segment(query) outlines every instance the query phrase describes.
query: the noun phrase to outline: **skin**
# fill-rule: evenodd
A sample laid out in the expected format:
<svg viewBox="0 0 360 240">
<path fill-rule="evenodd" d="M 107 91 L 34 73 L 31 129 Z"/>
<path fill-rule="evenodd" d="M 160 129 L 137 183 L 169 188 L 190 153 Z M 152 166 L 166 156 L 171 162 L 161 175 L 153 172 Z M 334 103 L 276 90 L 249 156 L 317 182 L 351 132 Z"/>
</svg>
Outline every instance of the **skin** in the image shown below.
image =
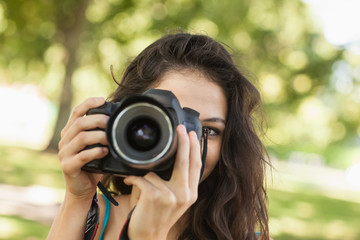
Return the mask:
<svg viewBox="0 0 360 240">
<path fill-rule="evenodd" d="M 180 125 L 176 128 L 179 144 L 173 173 L 170 181 L 165 181 L 153 173 L 149 173 L 143 177 L 129 176 L 125 178 L 124 183 L 134 186 L 131 194 L 116 196 L 120 207 L 111 207 L 110 217 L 105 233 L 105 239 L 117 239 L 129 211 L 136 205 L 130 221 L 128 234 L 130 239 L 176 239 L 182 229 L 182 221 L 186 220 L 186 210 L 196 201 L 201 167 L 200 145 L 194 132 L 186 133 L 184 126 Z M 84 232 L 84 224 L 92 198 L 101 175 L 84 172 L 80 168 L 92 159 L 104 157 L 108 152 L 107 148 L 96 148 L 83 150 L 85 146 L 97 143 L 108 145 L 104 131 L 84 131 L 96 128 L 105 128 L 108 118 L 103 115 L 92 115 L 83 117 L 88 109 L 102 105 L 106 101 L 102 98 L 91 98 L 76 107 L 62 133 L 62 138 L 59 144 L 59 156 L 66 183 L 66 196 L 59 213 L 55 219 L 47 239 L 82 239 Z M 208 141 L 208 152 L 203 180 L 209 175 L 216 165 L 220 156 L 220 150 L 227 112 L 227 104 L 225 94 L 219 86 L 197 70 L 183 70 L 181 71 L 171 71 L 164 74 L 153 88 L 169 90 L 174 93 L 183 107 L 193 108 L 199 112 L 202 125 L 210 129 Z M 105 206 L 103 198 L 99 196 L 100 216 L 100 225 L 95 239 L 100 239 Z M 72 231 L 71 237 L 65 234 Z"/>
<path fill-rule="evenodd" d="M 225 121 L 227 114 L 227 104 L 225 94 L 220 86 L 219 86 L 200 72 L 196 71 L 184 70 L 185 71 L 177 72 L 173 71 L 165 74 L 160 80 L 159 84 L 153 88 L 168 90 L 172 91 L 179 100 L 182 107 L 188 107 L 196 110 L 200 113 L 200 117 L 203 127 L 209 127 L 210 129 L 207 154 L 206 165 L 203 178 L 204 179 L 210 174 L 216 165 L 220 156 L 220 149 L 222 137 L 225 126 Z"/>
</svg>

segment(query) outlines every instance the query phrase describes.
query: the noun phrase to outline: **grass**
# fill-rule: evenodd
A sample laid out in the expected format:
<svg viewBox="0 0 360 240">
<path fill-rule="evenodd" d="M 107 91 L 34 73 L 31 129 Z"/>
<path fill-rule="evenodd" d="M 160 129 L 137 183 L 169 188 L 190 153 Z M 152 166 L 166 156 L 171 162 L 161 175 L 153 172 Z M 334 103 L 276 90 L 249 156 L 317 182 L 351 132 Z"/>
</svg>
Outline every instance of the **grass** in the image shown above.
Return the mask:
<svg viewBox="0 0 360 240">
<path fill-rule="evenodd" d="M 314 191 L 304 192 L 288 192 L 271 189 L 269 191 L 269 200 L 270 227 L 273 238 L 277 240 L 294 239 L 320 240 L 331 239 L 344 239 L 351 240 L 360 239 L 360 203 L 330 198 L 318 194 Z"/>
<path fill-rule="evenodd" d="M 41 223 L 24 219 L 18 217 L 10 216 L 0 216 L 0 239 L 13 240 L 36 240 L 45 239 L 49 230 L 49 226 Z"/>
<path fill-rule="evenodd" d="M 269 189 L 269 203 L 270 225 L 271 236 L 276 240 L 327 240 L 344 239 L 351 240 L 360 239 L 360 202 L 355 202 L 336 199 L 329 197 L 323 195 L 315 189 L 294 188 L 294 191 L 274 189 Z M 40 152 L 36 151 L 12 147 L 0 146 L 0 183 L 22 186 L 41 185 L 49 187 L 64 188 L 64 183 L 58 159 L 56 154 Z M 0 239 L 5 239 L 9 240 L 22 239 L 32 240 L 41 239 L 45 239 L 50 226 L 45 224 L 20 218 L 13 216 L 0 216 Z"/>
<path fill-rule="evenodd" d="M 21 148 L 2 146 L 0 146 L 0 163 L 2 167 L 0 169 L 0 183 L 2 183 L 19 186 L 42 185 L 42 186 L 51 187 L 63 188 L 65 187 L 59 161 L 56 154 L 42 152 Z"/>
</svg>

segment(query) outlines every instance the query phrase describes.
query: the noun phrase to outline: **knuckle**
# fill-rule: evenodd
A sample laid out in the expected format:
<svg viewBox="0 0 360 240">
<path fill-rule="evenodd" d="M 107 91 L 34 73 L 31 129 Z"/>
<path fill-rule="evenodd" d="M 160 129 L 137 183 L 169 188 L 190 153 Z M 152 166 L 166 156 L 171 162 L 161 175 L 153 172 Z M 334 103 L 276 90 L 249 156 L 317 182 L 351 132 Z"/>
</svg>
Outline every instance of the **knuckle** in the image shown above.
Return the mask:
<svg viewBox="0 0 360 240">
<path fill-rule="evenodd" d="M 81 143 L 85 143 L 87 139 L 87 136 L 86 132 L 80 132 L 77 137 L 79 142 Z"/>
<path fill-rule="evenodd" d="M 82 129 L 83 123 L 83 118 L 78 118 L 74 121 L 73 125 L 78 129 Z"/>
<path fill-rule="evenodd" d="M 66 133 L 65 128 L 63 128 L 60 133 L 60 137 L 63 138 L 64 137 Z"/>
<path fill-rule="evenodd" d="M 63 143 L 63 141 L 61 139 L 58 144 L 58 149 L 62 149 Z"/>
<path fill-rule="evenodd" d="M 79 116 L 82 111 L 81 112 L 82 106 L 80 105 L 78 105 L 74 107 L 72 111 L 72 115 Z"/>
<path fill-rule="evenodd" d="M 65 173 L 69 173 L 71 171 L 71 167 L 69 163 L 66 161 L 61 161 L 61 167 L 63 172 Z"/>
<path fill-rule="evenodd" d="M 188 206 L 192 204 L 196 201 L 197 197 L 197 194 L 193 194 L 190 192 L 187 192 L 183 193 L 179 199 L 177 204 L 178 204 L 179 208 L 180 207 Z"/>
<path fill-rule="evenodd" d="M 196 193 L 194 194 L 193 194 L 190 196 L 189 203 L 192 204 L 196 202 L 198 197 L 198 194 Z"/>
<path fill-rule="evenodd" d="M 61 148 L 58 152 L 58 157 L 60 160 L 60 162 L 63 158 L 64 154 L 63 155 L 63 151 Z"/>
<path fill-rule="evenodd" d="M 83 151 L 79 153 L 76 155 L 77 160 L 81 162 L 86 162 L 88 158 L 86 153 Z"/>
<path fill-rule="evenodd" d="M 178 204 L 178 200 L 174 194 L 169 192 L 168 195 L 167 193 L 163 199 L 163 203 L 168 206 L 174 206 Z"/>
</svg>

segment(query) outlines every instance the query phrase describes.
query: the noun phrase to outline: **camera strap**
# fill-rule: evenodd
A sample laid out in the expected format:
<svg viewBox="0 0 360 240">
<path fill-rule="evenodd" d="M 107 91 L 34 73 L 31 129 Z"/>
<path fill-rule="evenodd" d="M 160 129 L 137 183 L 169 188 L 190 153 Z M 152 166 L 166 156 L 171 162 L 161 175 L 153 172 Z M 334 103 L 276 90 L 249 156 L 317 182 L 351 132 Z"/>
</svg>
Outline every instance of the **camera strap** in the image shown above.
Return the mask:
<svg viewBox="0 0 360 240">
<path fill-rule="evenodd" d="M 85 233 L 84 240 L 93 240 L 97 231 L 99 224 L 99 215 L 100 217 L 98 202 L 97 198 L 97 194 L 95 193 L 88 215 L 87 220 Z M 205 168 L 206 163 L 207 149 L 209 129 L 205 127 L 202 130 L 202 165 L 200 175 L 200 179 L 202 178 Z M 103 193 L 110 202 L 116 206 L 120 204 L 112 197 L 109 191 L 105 188 L 101 182 L 98 182 L 97 186 L 98 186 L 99 190 Z M 119 240 L 125 240 L 129 239 L 127 235 L 127 231 L 132 213 L 135 207 L 130 211 L 130 212 L 120 234 Z"/>
<path fill-rule="evenodd" d="M 99 220 L 100 212 L 98 204 L 97 193 L 95 193 L 88 213 L 85 231 L 85 235 L 84 238 L 86 240 L 93 240 L 96 234 L 98 226 L 99 226 Z M 113 198 L 109 192 L 103 185 L 100 181 L 97 185 L 100 190 L 107 198 L 110 202 L 116 206 L 118 206 L 119 205 L 117 201 Z"/>
<path fill-rule="evenodd" d="M 202 130 L 202 165 L 200 175 L 200 179 L 202 178 L 206 165 L 207 150 L 208 136 L 209 132 L 209 128 L 205 127 L 203 127 Z"/>
<path fill-rule="evenodd" d="M 104 187 L 102 183 L 99 181 L 97 185 L 97 186 L 99 189 L 106 197 L 114 206 L 118 206 L 119 205 L 117 201 L 113 198 L 111 194 L 106 188 L 107 187 Z"/>
<path fill-rule="evenodd" d="M 207 150 L 207 146 L 209 129 L 204 127 L 202 130 L 202 135 L 203 143 L 202 141 L 203 146 L 202 157 L 202 166 L 200 174 L 200 180 L 203 175 L 206 163 Z M 119 240 L 129 240 L 128 233 L 128 229 L 131 216 L 136 206 L 129 212 L 129 213 L 126 220 L 125 224 L 124 224 L 119 237 Z"/>
<path fill-rule="evenodd" d="M 90 240 L 94 239 L 97 229 L 99 225 L 99 218 L 100 214 L 98 205 L 97 201 L 97 194 L 95 193 L 88 213 L 85 231 L 85 234 L 84 239 L 86 240 Z"/>
</svg>

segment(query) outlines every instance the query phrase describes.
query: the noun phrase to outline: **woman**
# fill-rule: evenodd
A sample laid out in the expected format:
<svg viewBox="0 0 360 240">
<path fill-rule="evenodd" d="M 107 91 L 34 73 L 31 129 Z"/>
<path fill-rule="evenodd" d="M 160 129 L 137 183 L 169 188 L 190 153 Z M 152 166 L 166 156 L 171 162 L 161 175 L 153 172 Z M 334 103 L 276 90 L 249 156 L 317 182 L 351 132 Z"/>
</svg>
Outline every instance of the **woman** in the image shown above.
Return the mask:
<svg viewBox="0 0 360 240">
<path fill-rule="evenodd" d="M 253 115 L 260 105 L 260 97 L 258 91 L 239 71 L 228 52 L 221 44 L 206 36 L 178 33 L 165 36 L 149 46 L 132 61 L 126 70 L 119 86 L 112 95 L 111 101 L 116 102 L 129 95 L 141 93 L 152 88 L 171 90 L 179 100 L 182 107 L 189 107 L 198 110 L 203 127 L 208 130 L 208 149 L 204 174 L 199 183 L 201 164 L 200 145 L 194 132 L 187 133 L 182 125 L 177 126 L 178 148 L 172 178 L 168 182 L 151 172 L 142 177 L 128 176 L 124 178 L 105 176 L 102 181 L 112 192 L 119 193 L 112 195 L 120 205 L 117 207 L 111 206 L 109 215 L 104 214 L 107 200 L 102 196 L 98 197 L 100 212 L 100 224 L 94 238 L 117 239 L 130 211 L 134 209 L 128 222 L 126 235 L 131 239 L 255 239 L 260 231 L 260 239 L 269 239 L 268 218 L 266 203 L 266 192 L 264 188 L 265 149 L 257 135 Z M 99 143 L 103 145 L 108 145 L 104 131 L 85 131 L 90 129 L 105 128 L 108 117 L 101 114 L 84 116 L 89 109 L 103 105 L 105 100 L 101 98 L 91 98 L 76 107 L 62 133 L 59 145 L 59 155 L 66 183 L 66 196 L 58 215 L 55 219 L 47 239 L 83 239 L 85 230 L 87 215 L 101 175 L 82 171 L 81 167 L 92 160 L 101 158 L 108 154 L 106 146 L 83 150 L 85 146 Z M 107 225 L 103 222 L 108 218 Z"/>
</svg>

